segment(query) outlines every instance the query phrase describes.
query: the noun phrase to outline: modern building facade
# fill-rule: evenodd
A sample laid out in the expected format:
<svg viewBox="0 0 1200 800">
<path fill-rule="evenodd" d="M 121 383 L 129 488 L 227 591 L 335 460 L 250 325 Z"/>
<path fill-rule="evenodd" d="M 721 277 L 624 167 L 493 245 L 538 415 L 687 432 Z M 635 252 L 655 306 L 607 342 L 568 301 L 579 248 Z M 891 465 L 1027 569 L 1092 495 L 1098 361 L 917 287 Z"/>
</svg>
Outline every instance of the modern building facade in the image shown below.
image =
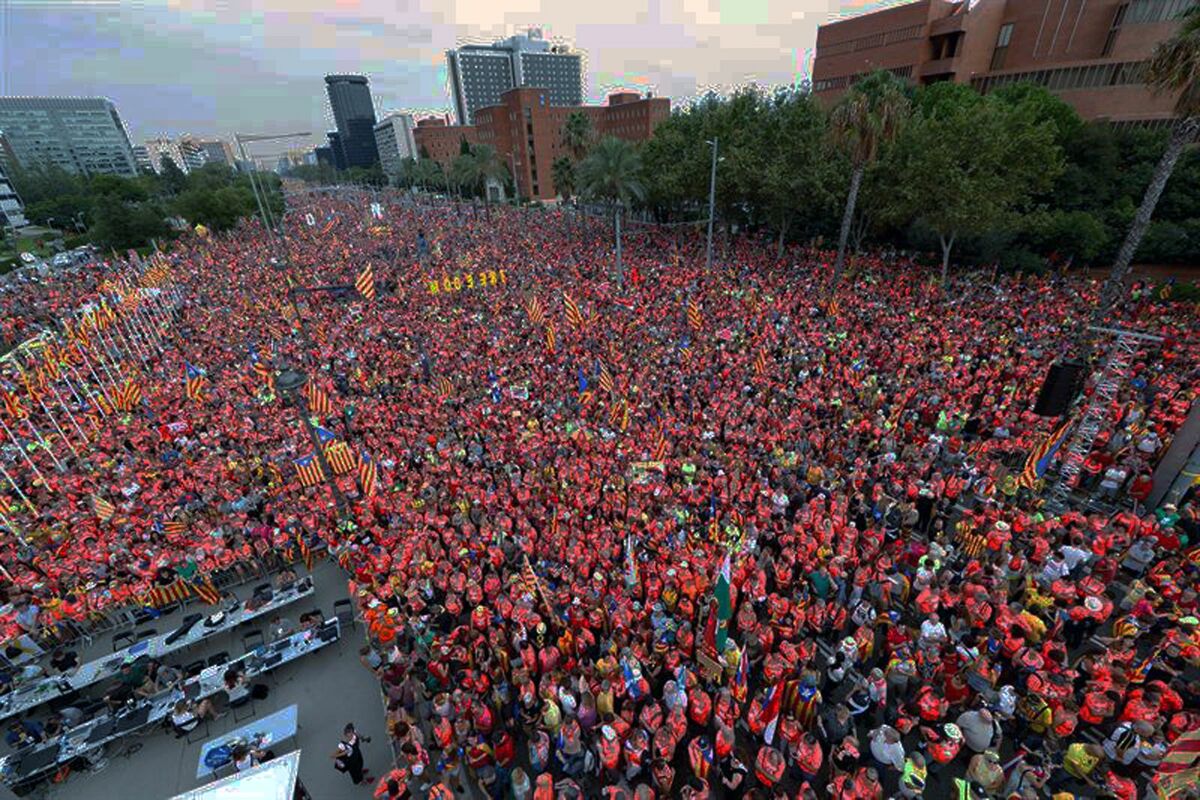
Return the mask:
<svg viewBox="0 0 1200 800">
<path fill-rule="evenodd" d="M 227 141 L 216 139 L 218 140 L 200 140 L 197 143 L 203 152 L 205 157 L 205 163 L 220 163 L 228 165 L 232 165 L 236 160 L 231 145 Z"/>
<path fill-rule="evenodd" d="M 3 132 L 0 132 L 0 226 L 13 229 L 25 226 L 29 223 L 24 215 L 24 206 L 14 187 L 10 183 L 7 173 L 10 164 L 15 161 Z"/>
<path fill-rule="evenodd" d="M 553 200 L 557 193 L 552 174 L 552 164 L 559 156 L 569 155 L 561 133 L 571 113 L 582 113 L 589 117 L 598 136 L 612 136 L 634 142 L 648 140 L 652 135 L 656 126 L 671 115 L 669 98 L 644 97 L 634 92 L 610 93 L 606 106 L 551 106 L 546 89 L 523 87 L 503 92 L 500 104 L 478 109 L 474 126 L 449 126 L 441 121 L 419 121 L 416 133 L 418 149 L 448 168 L 459 153 L 461 140 L 492 146 L 514 175 L 521 199 Z"/>
<path fill-rule="evenodd" d="M 85 174 L 108 173 L 132 176 L 136 174 L 136 164 L 130 139 L 114 104 L 108 99 L 98 98 L 0 97 L 0 129 L 4 130 L 18 161 L 24 166 L 55 165 L 72 172 Z"/>
<path fill-rule="evenodd" d="M 180 142 L 164 137 L 145 140 L 144 144 L 152 169 L 156 173 L 161 174 L 164 169 L 164 160 L 169 159 L 181 170 L 186 173 L 190 170 L 185 154 Z"/>
<path fill-rule="evenodd" d="M 970 85 L 985 93 L 1023 80 L 1043 85 L 1074 107 L 1082 117 L 1131 124 L 1166 124 L 1172 117 L 1173 95 L 1153 95 L 1144 82 L 1144 67 L 1156 45 L 1178 26 L 1178 16 L 1198 0 L 974 0 L 919 0 L 819 27 L 813 71 L 813 90 L 820 99 L 834 101 L 856 80 L 875 69 L 884 69 L 919 85 L 949 80 Z"/>
<path fill-rule="evenodd" d="M 465 45 L 446 53 L 447 63 L 456 118 L 461 126 L 472 124 L 476 110 L 500 103 L 503 92 L 518 87 L 539 87 L 545 91 L 548 102 L 557 106 L 579 106 L 583 100 L 583 60 L 581 54 L 564 45 L 553 45 L 543 39 L 541 30 L 535 28 L 526 33 L 487 45 Z"/>
<path fill-rule="evenodd" d="M 137 169 L 140 174 L 149 174 L 155 172 L 152 160 L 151 160 L 148 149 L 145 145 L 133 145 L 133 152 Z"/>
<path fill-rule="evenodd" d="M 338 135 L 328 135 L 336 167 L 343 170 L 352 167 L 370 167 L 379 160 L 374 133 L 376 121 L 368 80 L 364 75 L 327 75 L 325 81 L 331 109 Z"/>
<path fill-rule="evenodd" d="M 415 122 L 412 115 L 405 113 L 394 113 L 387 116 L 374 127 L 374 134 L 381 167 L 385 175 L 392 177 L 399 175 L 403 161 L 417 158 L 418 152 L 414 137 Z"/>
</svg>

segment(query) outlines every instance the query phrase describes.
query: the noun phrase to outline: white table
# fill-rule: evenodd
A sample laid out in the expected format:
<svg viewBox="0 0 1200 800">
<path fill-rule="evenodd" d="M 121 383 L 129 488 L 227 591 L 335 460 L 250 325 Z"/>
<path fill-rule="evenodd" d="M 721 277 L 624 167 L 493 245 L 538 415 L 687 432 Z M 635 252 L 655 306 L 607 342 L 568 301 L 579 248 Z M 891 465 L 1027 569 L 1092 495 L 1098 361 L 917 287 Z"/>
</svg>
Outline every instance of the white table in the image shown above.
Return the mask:
<svg viewBox="0 0 1200 800">
<path fill-rule="evenodd" d="M 23 713 L 41 704 L 101 681 L 115 677 L 123 663 L 145 656 L 159 658 L 195 645 L 203 640 L 232 630 L 241 624 L 263 616 L 315 593 L 311 579 L 306 578 L 288 590 L 275 594 L 269 602 L 252 610 L 247 610 L 245 601 L 227 614 L 220 624 L 208 628 L 201 619 L 187 633 L 168 644 L 166 640 L 176 628 L 135 643 L 121 650 L 82 665 L 72 673 L 44 678 L 16 689 L 0 698 L 0 721 Z"/>
<path fill-rule="evenodd" d="M 211 751 L 225 744 L 244 743 L 256 749 L 264 750 L 272 745 L 295 736 L 298 728 L 298 705 L 293 704 L 282 709 L 206 742 L 202 747 L 198 762 L 196 778 L 201 779 L 214 775 L 225 766 L 230 766 L 232 762 L 217 768 L 210 768 L 206 763 L 206 758 Z"/>
<path fill-rule="evenodd" d="M 161 722 L 169 716 L 176 702 L 186 695 L 183 690 L 172 690 L 146 700 L 138 709 L 150 707 L 145 720 L 135 727 L 108 731 L 93 739 L 92 732 L 113 719 L 110 715 L 98 717 L 69 730 L 61 737 L 20 754 L 11 754 L 0 759 L 0 780 L 11 786 L 53 771 L 58 765 L 102 747 L 125 736 Z M 275 644 L 267 645 L 222 664 L 206 667 L 199 675 L 184 681 L 184 686 L 199 685 L 189 695 L 197 702 L 224 690 L 224 674 L 230 667 L 241 665 L 241 671 L 249 678 L 269 672 L 337 641 L 341 634 L 340 622 L 334 616 L 323 623 L 334 628 L 337 636 L 322 640 L 314 629 L 299 631 Z M 35 771 L 14 774 L 17 756 L 43 752 L 50 749 L 57 751 L 54 758 L 46 757 L 46 763 Z M 280 657 L 268 664 L 262 657 L 276 651 Z"/>
<path fill-rule="evenodd" d="M 298 777 L 298 769 L 301 750 L 296 750 L 248 770 L 230 776 L 176 796 L 171 800 L 292 800 Z"/>
</svg>

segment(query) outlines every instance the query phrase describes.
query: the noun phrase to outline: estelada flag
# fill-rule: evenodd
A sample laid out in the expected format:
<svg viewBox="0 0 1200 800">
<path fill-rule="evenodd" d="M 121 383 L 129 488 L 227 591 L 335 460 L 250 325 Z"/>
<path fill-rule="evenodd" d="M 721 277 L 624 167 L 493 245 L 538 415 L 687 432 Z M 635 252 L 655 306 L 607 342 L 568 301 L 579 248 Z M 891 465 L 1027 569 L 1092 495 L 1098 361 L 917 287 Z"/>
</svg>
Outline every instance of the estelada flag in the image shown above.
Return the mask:
<svg viewBox="0 0 1200 800">
<path fill-rule="evenodd" d="M 367 264 L 358 276 L 355 282 L 355 287 L 361 296 L 368 301 L 373 301 L 376 296 L 372 265 Z"/>
<path fill-rule="evenodd" d="M 582 313 L 579 307 L 573 299 L 565 292 L 563 292 L 563 300 L 566 317 L 569 324 L 576 328 L 582 327 L 585 321 Z"/>
<path fill-rule="evenodd" d="M 378 476 L 377 470 L 373 461 L 367 453 L 361 453 L 358 468 L 358 473 L 364 496 L 371 497 L 375 495 Z"/>
</svg>

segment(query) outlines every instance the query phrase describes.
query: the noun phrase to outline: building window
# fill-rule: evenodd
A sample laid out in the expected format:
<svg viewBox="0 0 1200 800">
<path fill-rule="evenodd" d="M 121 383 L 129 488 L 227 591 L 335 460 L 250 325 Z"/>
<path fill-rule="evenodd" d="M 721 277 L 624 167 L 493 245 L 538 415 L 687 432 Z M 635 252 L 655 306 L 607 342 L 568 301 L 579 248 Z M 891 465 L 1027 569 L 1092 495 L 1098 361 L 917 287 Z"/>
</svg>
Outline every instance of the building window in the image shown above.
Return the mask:
<svg viewBox="0 0 1200 800">
<path fill-rule="evenodd" d="M 1129 9 L 1129 3 L 1123 3 L 1115 11 L 1112 23 L 1106 37 L 1101 53 L 1102 58 L 1110 56 L 1124 20 Z"/>
<path fill-rule="evenodd" d="M 1014 24 L 1012 23 L 1006 23 L 1000 27 L 990 66 L 991 71 L 1003 69 L 1006 53 L 1010 42 Z"/>
</svg>

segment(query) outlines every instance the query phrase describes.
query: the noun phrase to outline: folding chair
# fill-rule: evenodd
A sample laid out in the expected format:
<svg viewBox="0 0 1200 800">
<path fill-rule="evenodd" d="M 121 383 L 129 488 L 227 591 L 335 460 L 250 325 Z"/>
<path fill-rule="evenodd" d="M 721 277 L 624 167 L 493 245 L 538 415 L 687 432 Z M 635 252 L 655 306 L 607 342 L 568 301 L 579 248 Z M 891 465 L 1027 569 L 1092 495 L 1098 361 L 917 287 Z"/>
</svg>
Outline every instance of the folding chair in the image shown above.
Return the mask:
<svg viewBox="0 0 1200 800">
<path fill-rule="evenodd" d="M 210 725 L 208 719 L 201 719 L 197 725 L 191 731 L 187 732 L 185 739 L 188 744 L 193 744 L 204 740 L 210 737 Z"/>
<path fill-rule="evenodd" d="M 230 658 L 229 653 L 225 651 L 221 651 L 208 657 L 206 665 L 210 667 L 226 663 Z"/>
<path fill-rule="evenodd" d="M 189 663 L 184 669 L 184 674 L 185 678 L 191 678 L 199 675 L 206 668 L 206 662 L 202 659 Z"/>
<path fill-rule="evenodd" d="M 114 634 L 112 638 L 112 652 L 116 652 L 132 645 L 136 642 L 133 631 L 124 631 L 119 633 Z"/>
<path fill-rule="evenodd" d="M 239 722 L 251 719 L 256 716 L 256 705 L 253 697 L 248 694 L 243 701 L 236 703 L 230 703 L 230 707 L 233 712 L 233 720 L 235 724 Z"/>
<path fill-rule="evenodd" d="M 147 628 L 136 632 L 136 640 L 140 641 L 154 637 L 158 635 L 157 629 L 151 628 Z"/>
</svg>

